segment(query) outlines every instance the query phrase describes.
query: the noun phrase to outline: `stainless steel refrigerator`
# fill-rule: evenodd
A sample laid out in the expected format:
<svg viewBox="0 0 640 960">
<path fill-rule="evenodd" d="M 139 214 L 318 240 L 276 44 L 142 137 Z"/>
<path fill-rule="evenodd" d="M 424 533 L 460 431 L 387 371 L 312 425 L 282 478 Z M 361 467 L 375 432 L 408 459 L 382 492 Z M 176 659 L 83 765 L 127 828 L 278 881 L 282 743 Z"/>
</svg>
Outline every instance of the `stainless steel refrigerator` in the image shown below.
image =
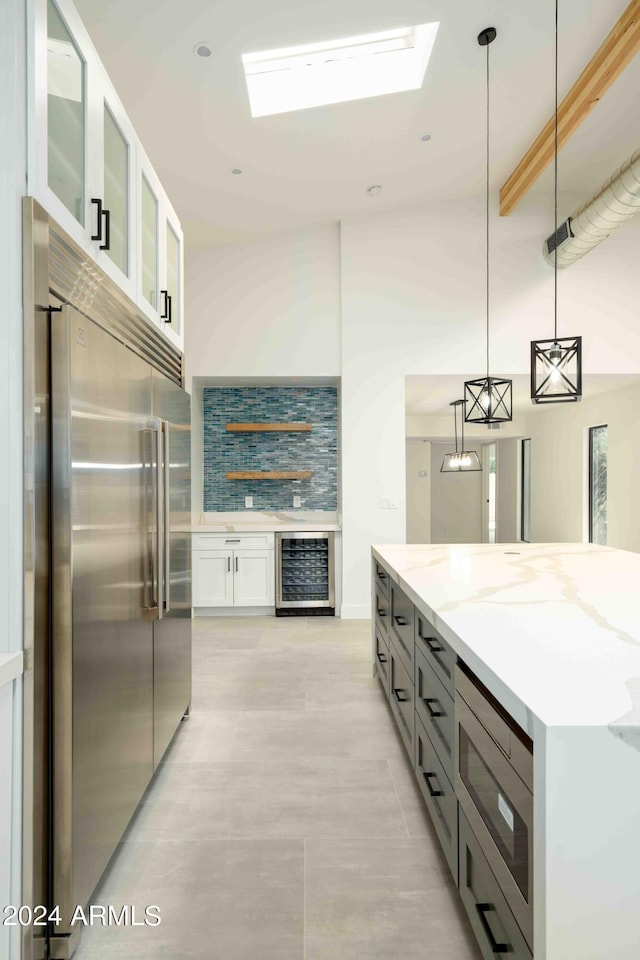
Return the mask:
<svg viewBox="0 0 640 960">
<path fill-rule="evenodd" d="M 32 776 L 25 779 L 32 803 L 25 808 L 28 902 L 60 906 L 61 921 L 40 932 L 35 927 L 24 935 L 24 957 L 71 957 L 81 929 L 69 924 L 75 905 L 87 905 L 182 718 L 188 713 L 191 696 L 190 398 L 154 355 L 164 345 L 157 338 L 145 346 L 146 329 L 103 277 L 102 290 L 89 307 L 76 288 L 63 289 L 80 253 L 33 203 L 30 212 L 33 239 L 31 287 L 34 291 L 33 380 L 34 407 L 32 444 L 33 496 L 29 505 L 34 535 L 32 597 L 34 614 L 31 695 L 25 697 L 25 730 L 31 737 Z M 42 256 L 47 262 L 47 305 L 38 304 L 44 296 Z M 46 223 L 47 246 L 44 254 L 38 226 Z"/>
</svg>

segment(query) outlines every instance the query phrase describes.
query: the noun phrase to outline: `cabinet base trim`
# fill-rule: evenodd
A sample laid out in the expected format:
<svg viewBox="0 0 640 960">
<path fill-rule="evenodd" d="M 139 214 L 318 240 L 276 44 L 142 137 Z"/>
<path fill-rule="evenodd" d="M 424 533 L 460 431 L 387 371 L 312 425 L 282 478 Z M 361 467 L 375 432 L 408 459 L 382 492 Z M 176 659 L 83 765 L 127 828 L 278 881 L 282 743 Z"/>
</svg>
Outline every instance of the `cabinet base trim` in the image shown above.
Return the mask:
<svg viewBox="0 0 640 960">
<path fill-rule="evenodd" d="M 275 606 L 265 606 L 263 607 L 197 607 L 193 608 L 193 613 L 194 617 L 236 617 L 271 616 L 275 617 Z"/>
</svg>

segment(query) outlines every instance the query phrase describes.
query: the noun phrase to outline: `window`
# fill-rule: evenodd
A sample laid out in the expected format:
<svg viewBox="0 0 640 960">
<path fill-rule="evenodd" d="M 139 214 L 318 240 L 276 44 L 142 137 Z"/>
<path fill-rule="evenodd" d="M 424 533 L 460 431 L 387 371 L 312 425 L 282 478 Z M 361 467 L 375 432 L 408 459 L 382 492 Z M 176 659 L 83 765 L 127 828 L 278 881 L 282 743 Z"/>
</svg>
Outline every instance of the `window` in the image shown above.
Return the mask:
<svg viewBox="0 0 640 960">
<path fill-rule="evenodd" d="M 603 545 L 607 545 L 607 438 L 608 428 L 606 424 L 589 428 L 589 542 Z"/>
<path fill-rule="evenodd" d="M 531 485 L 531 438 L 521 440 L 521 527 L 520 536 L 522 541 L 527 542 L 531 542 L 530 533 Z"/>
</svg>

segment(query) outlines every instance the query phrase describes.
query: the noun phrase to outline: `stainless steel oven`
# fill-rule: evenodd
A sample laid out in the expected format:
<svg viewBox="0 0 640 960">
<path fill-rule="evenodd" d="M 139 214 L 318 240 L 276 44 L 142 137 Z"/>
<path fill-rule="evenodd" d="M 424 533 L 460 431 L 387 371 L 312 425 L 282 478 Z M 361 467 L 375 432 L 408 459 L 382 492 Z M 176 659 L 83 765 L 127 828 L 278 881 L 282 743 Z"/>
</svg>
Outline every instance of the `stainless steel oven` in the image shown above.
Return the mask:
<svg viewBox="0 0 640 960">
<path fill-rule="evenodd" d="M 463 811 L 529 947 L 533 948 L 533 746 L 530 739 L 470 671 L 463 665 L 457 664 L 456 671 L 455 719 L 456 723 L 456 794 Z"/>
</svg>

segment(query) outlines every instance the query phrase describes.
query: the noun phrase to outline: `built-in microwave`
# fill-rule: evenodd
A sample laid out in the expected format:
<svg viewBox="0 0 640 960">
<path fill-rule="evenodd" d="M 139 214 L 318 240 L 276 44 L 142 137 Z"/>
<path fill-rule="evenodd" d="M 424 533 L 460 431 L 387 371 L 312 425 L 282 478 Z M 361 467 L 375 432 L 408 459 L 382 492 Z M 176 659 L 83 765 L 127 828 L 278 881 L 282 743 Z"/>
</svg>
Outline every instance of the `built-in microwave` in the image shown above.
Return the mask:
<svg viewBox="0 0 640 960">
<path fill-rule="evenodd" d="M 456 671 L 455 724 L 456 776 L 455 791 L 462 809 L 529 947 L 533 949 L 533 742 L 464 664 L 457 664 Z"/>
</svg>

